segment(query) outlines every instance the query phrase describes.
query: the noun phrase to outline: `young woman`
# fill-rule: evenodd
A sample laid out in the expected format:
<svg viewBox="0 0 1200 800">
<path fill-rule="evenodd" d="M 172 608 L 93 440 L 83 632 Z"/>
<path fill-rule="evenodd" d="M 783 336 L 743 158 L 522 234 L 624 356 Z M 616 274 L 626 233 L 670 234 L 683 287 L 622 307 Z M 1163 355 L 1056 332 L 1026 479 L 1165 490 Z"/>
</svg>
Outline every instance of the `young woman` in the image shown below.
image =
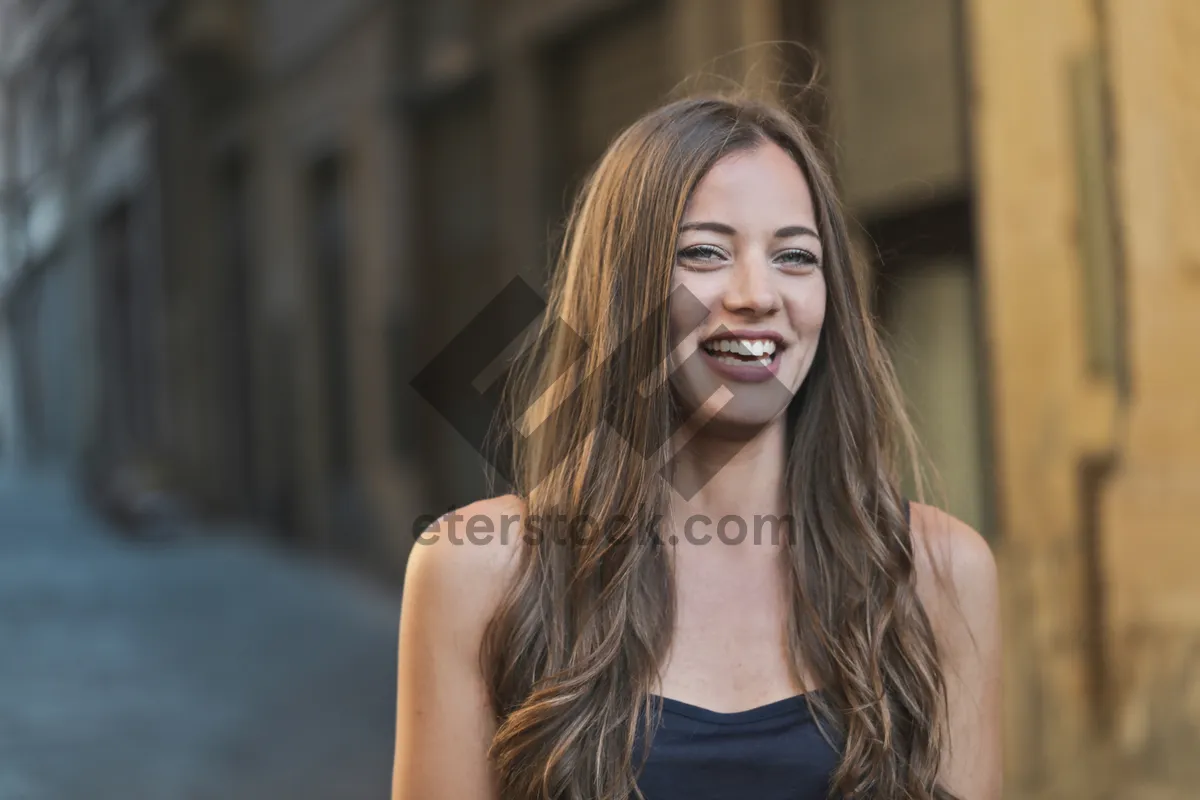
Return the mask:
<svg viewBox="0 0 1200 800">
<path fill-rule="evenodd" d="M 998 600 L 994 561 L 982 537 L 948 514 L 900 496 L 900 457 L 914 450 L 899 391 L 871 318 L 833 182 L 800 123 L 779 108 L 759 101 L 703 97 L 673 102 L 638 120 L 611 145 L 578 198 L 552 283 L 546 319 L 515 397 L 516 494 L 477 502 L 432 525 L 409 562 L 400 631 L 394 800 L 678 799 L 791 800 L 842 798 L 995 800 L 1000 797 Z"/>
</svg>

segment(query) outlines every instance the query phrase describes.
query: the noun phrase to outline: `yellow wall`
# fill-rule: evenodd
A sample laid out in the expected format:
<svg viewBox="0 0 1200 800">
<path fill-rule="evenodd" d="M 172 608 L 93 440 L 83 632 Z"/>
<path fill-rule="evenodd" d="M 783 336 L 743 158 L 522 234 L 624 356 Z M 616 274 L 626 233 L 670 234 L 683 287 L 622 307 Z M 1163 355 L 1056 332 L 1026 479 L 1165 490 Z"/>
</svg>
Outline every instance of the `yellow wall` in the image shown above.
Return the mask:
<svg viewBox="0 0 1200 800">
<path fill-rule="evenodd" d="M 1070 106 L 1065 71 L 1071 57 L 1090 44 L 1091 33 L 1085 0 L 976 0 L 968 5 L 967 33 L 973 71 L 973 132 L 984 314 L 991 372 L 997 511 L 1002 530 L 998 550 L 1005 588 L 1008 704 L 1006 747 L 1010 786 L 1029 787 L 1070 781 L 1069 771 L 1086 750 L 1083 573 L 1076 474 L 1084 448 L 1075 425 L 1078 401 L 1087 386 L 1081 318 L 1081 267 L 1074 229 L 1078 211 L 1069 123 L 1064 110 Z"/>
<path fill-rule="evenodd" d="M 1160 784 L 1197 787 L 1200 776 L 1200 221 L 1200 5 L 1192 0 L 1111 0 L 1107 4 L 1112 45 L 1118 187 L 1127 274 L 1128 334 L 1133 399 L 1121 413 L 1119 432 L 1120 464 L 1104 506 L 1105 570 L 1110 583 L 1110 638 L 1118 744 L 1130 770 Z"/>
<path fill-rule="evenodd" d="M 987 338 L 991 360 L 1002 563 L 1008 638 L 1008 759 L 1011 796 L 1146 797 L 1152 784 L 1168 796 L 1193 796 L 1200 763 L 1200 494 L 1200 241 L 1195 221 L 1200 211 L 1200 58 L 1193 44 L 1200 33 L 1200 5 L 1190 0 L 1121 0 L 1099 5 L 1078 0 L 974 0 L 968 4 L 968 35 L 973 74 L 973 127 Z M 1123 396 L 1114 376 L 1088 372 L 1085 271 L 1099 260 L 1081 246 L 1090 198 L 1079 193 L 1078 155 L 1089 150 L 1072 115 L 1071 64 L 1107 43 L 1115 158 L 1083 168 L 1114 171 L 1117 263 L 1123 263 L 1130 395 Z M 1117 470 L 1098 491 L 1096 545 L 1090 547 L 1080 467 L 1086 458 L 1113 454 Z"/>
</svg>

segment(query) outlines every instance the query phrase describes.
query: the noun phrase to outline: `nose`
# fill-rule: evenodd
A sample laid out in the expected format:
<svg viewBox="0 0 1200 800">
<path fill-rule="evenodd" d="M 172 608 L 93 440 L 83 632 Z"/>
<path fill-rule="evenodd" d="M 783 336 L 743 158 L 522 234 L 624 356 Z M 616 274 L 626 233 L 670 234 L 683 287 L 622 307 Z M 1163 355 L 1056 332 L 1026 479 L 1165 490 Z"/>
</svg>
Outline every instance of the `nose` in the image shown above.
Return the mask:
<svg viewBox="0 0 1200 800">
<path fill-rule="evenodd" d="M 760 316 L 772 314 L 781 307 L 781 299 L 774 283 L 771 268 L 762 257 L 748 256 L 737 260 L 729 274 L 730 278 L 723 297 L 723 307 L 729 312 Z"/>
</svg>

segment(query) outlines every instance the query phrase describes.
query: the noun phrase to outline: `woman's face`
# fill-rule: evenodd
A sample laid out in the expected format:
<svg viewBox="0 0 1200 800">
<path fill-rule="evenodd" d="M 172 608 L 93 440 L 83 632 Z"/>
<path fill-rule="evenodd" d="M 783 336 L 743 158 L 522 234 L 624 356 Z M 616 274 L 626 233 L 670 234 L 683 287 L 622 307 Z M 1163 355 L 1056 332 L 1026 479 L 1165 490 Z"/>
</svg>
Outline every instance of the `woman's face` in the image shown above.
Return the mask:
<svg viewBox="0 0 1200 800">
<path fill-rule="evenodd" d="M 825 314 L 826 294 L 821 245 L 811 192 L 800 166 L 775 143 L 765 143 L 752 150 L 733 153 L 719 160 L 698 184 L 685 211 L 678 236 L 673 289 L 684 288 L 707 308 L 708 316 L 697 326 L 687 304 L 674 300 L 671 307 L 672 385 L 689 415 L 701 410 L 702 417 L 741 428 L 761 427 L 782 413 L 809 371 L 817 346 Z"/>
</svg>

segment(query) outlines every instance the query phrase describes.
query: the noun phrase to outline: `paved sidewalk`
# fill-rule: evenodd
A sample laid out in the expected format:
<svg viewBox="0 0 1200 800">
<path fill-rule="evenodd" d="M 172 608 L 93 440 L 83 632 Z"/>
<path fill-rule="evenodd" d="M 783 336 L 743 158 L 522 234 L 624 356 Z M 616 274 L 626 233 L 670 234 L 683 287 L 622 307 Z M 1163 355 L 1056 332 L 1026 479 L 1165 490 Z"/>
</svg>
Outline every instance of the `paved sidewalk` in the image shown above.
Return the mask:
<svg viewBox="0 0 1200 800">
<path fill-rule="evenodd" d="M 227 532 L 201 531 L 176 541 L 137 543 L 115 537 L 77 502 L 64 483 L 50 478 L 0 476 L 0 800 L 351 800 L 388 797 L 391 761 L 398 596 L 326 563 Z"/>
</svg>

